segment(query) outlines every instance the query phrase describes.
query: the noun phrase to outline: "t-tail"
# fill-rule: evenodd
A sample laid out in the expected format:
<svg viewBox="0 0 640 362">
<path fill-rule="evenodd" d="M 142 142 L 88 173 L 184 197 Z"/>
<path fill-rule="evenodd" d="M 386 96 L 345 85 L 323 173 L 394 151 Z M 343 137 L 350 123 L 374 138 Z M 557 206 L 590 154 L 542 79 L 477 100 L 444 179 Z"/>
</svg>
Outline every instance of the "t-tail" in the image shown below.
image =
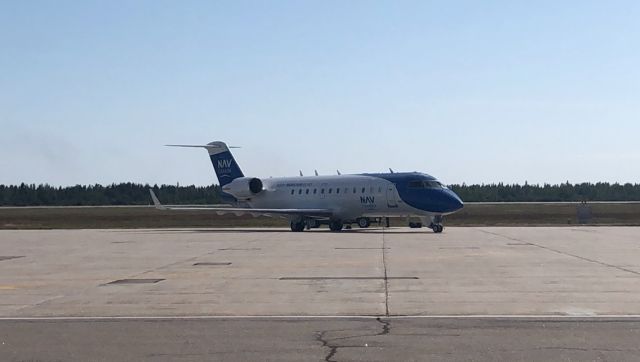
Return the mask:
<svg viewBox="0 0 640 362">
<path fill-rule="evenodd" d="M 237 178 L 244 177 L 244 175 L 238 165 L 231 153 L 228 146 L 223 142 L 218 141 L 209 143 L 206 145 L 166 145 L 173 147 L 190 147 L 205 148 L 208 152 L 211 161 L 219 182 L 220 186 L 226 185 Z"/>
</svg>

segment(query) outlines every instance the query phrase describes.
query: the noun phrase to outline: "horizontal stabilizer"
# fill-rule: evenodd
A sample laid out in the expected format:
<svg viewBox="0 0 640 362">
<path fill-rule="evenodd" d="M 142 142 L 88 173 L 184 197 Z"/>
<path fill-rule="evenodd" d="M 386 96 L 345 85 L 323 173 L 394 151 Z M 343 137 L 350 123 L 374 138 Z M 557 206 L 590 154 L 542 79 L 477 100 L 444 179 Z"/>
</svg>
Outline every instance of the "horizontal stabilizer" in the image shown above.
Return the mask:
<svg viewBox="0 0 640 362">
<path fill-rule="evenodd" d="M 205 149 L 214 148 L 222 148 L 225 146 L 215 144 L 203 145 L 183 145 L 171 144 L 169 145 L 164 145 L 167 147 L 181 147 L 200 148 L 207 148 Z M 227 148 L 234 149 L 241 148 L 240 146 L 226 146 Z"/>
</svg>

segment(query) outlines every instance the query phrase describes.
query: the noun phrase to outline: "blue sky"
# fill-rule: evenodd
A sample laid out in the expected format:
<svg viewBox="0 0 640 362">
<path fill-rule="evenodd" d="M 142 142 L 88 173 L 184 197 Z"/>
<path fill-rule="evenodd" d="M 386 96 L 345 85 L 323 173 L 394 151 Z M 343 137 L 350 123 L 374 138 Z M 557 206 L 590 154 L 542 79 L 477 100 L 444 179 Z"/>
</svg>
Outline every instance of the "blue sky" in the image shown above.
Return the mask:
<svg viewBox="0 0 640 362">
<path fill-rule="evenodd" d="M 0 1 L 0 183 L 46 183 L 61 185 L 130 181 L 155 183 L 208 184 L 216 181 L 204 150 L 163 148 L 166 143 L 204 143 L 219 140 L 244 147 L 233 152 L 245 174 L 262 177 L 296 175 L 300 168 L 306 173 L 355 173 L 387 170 L 425 171 L 448 183 L 546 183 L 595 181 L 640 182 L 640 2 L 632 1 L 184 1 L 16 1 Z"/>
</svg>

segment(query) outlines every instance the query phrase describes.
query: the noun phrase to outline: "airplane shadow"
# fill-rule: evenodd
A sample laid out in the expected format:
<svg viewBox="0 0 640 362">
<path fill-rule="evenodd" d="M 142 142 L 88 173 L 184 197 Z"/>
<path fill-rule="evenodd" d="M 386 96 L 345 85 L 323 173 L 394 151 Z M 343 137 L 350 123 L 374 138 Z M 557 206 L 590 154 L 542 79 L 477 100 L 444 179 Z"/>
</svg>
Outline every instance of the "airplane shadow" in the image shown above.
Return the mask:
<svg viewBox="0 0 640 362">
<path fill-rule="evenodd" d="M 218 229 L 166 229 L 138 230 L 133 232 L 153 234 L 160 233 L 293 233 L 288 229 L 273 229 L 267 228 L 263 229 L 247 228 L 222 228 Z M 432 230 L 426 229 L 423 231 L 400 231 L 396 229 L 387 230 L 377 229 L 346 229 L 339 232 L 333 232 L 327 229 L 314 230 L 306 230 L 301 233 L 295 233 L 302 235 L 320 233 L 324 234 L 327 233 L 338 235 L 343 234 L 370 234 L 377 235 L 384 234 L 388 235 L 405 234 L 434 234 Z M 126 232 L 131 232 L 130 230 Z"/>
<path fill-rule="evenodd" d="M 228 229 L 222 228 L 220 229 L 160 229 L 138 230 L 130 231 L 132 230 L 122 231 L 123 232 L 132 232 L 153 234 L 162 233 L 278 233 L 291 232 L 287 229 L 250 229 L 238 228 Z"/>
</svg>

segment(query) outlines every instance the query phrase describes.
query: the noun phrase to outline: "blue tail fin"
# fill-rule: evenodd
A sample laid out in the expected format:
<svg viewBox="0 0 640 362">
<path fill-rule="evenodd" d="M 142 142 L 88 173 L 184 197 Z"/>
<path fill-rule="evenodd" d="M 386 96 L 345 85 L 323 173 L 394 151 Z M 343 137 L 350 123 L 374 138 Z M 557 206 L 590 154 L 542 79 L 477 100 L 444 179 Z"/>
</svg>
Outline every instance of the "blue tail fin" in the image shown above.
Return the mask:
<svg viewBox="0 0 640 362">
<path fill-rule="evenodd" d="M 225 143 L 221 142 L 210 142 L 206 148 L 209 153 L 212 164 L 218 178 L 220 186 L 224 186 L 237 178 L 244 177 L 244 175 L 238 165 Z"/>
<path fill-rule="evenodd" d="M 206 145 L 168 145 L 166 146 L 179 147 L 194 147 L 207 149 L 214 169 L 216 173 L 220 186 L 223 186 L 233 181 L 233 180 L 244 176 L 226 144 L 218 141 L 219 142 L 212 142 Z"/>
</svg>

